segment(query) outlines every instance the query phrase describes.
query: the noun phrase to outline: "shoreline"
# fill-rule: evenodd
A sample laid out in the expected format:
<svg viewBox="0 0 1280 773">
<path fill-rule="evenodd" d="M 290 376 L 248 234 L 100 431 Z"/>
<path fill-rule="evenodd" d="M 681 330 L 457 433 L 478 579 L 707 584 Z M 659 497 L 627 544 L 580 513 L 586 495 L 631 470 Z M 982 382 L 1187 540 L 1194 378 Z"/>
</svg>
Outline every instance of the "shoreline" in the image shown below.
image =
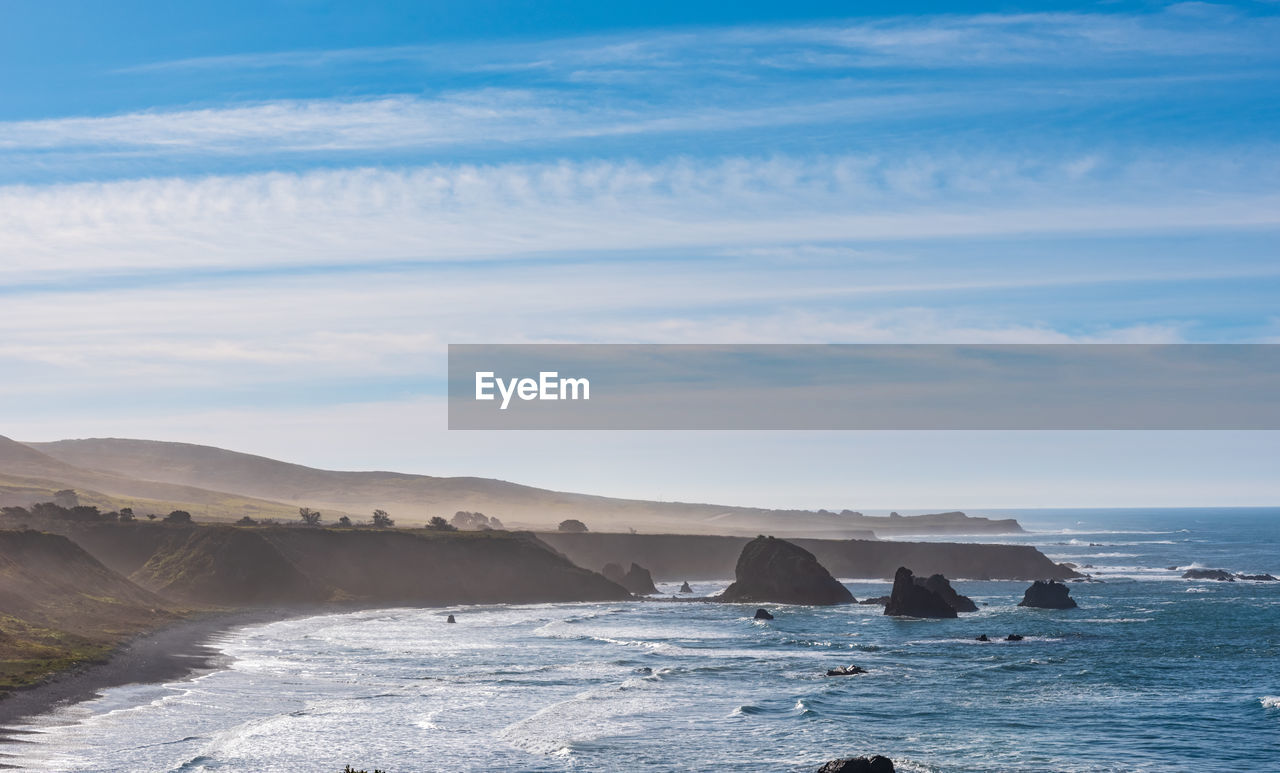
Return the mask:
<svg viewBox="0 0 1280 773">
<path fill-rule="evenodd" d="M 142 633 L 123 643 L 109 654 L 104 661 L 84 664 L 56 674 L 41 683 L 17 690 L 0 699 L 0 745 L 20 743 L 25 730 L 21 727 L 27 720 L 63 707 L 95 698 L 104 690 L 125 685 L 161 683 L 178 679 L 203 671 L 217 668 L 225 659 L 210 643 L 216 635 L 240 626 L 262 623 L 323 612 L 322 608 L 265 608 L 197 613 L 154 630 Z M 0 754 L 0 768 L 9 767 L 3 764 L 4 755 Z"/>
</svg>

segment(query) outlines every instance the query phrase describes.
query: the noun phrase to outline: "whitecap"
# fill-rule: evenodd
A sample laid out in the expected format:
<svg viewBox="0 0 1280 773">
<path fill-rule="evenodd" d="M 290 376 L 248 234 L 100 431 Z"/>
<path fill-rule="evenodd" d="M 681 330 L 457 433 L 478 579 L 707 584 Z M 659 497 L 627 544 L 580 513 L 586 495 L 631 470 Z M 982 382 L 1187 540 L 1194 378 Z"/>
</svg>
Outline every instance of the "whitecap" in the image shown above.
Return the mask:
<svg viewBox="0 0 1280 773">
<path fill-rule="evenodd" d="M 1260 700 L 1261 705 L 1265 708 L 1270 709 L 1280 709 L 1280 696 L 1263 696 Z"/>
</svg>

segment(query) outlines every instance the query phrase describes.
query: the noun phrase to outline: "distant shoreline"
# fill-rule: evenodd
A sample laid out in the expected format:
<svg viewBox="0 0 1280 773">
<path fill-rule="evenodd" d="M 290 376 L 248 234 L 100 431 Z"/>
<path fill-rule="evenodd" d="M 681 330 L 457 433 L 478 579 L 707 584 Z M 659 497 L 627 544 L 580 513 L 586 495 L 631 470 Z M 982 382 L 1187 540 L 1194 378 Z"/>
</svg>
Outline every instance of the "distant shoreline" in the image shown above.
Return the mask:
<svg viewBox="0 0 1280 773">
<path fill-rule="evenodd" d="M 25 720 L 51 711 L 59 707 L 93 699 L 104 690 L 125 685 L 159 683 L 179 679 L 200 671 L 216 669 L 225 659 L 209 642 L 218 634 L 238 627 L 331 611 L 319 608 L 266 608 L 198 613 L 155 630 L 140 634 L 114 650 L 104 662 L 85 664 L 57 674 L 41 683 L 14 691 L 0 700 L 0 744 L 19 743 L 23 731 L 18 726 Z M 0 768 L 7 767 L 0 752 Z"/>
</svg>

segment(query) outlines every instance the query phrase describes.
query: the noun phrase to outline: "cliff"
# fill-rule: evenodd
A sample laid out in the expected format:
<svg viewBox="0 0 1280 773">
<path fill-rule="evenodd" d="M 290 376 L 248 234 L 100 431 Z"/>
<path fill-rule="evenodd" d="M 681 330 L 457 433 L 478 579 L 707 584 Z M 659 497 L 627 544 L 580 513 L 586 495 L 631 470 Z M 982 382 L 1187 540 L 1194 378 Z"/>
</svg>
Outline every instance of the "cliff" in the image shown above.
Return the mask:
<svg viewBox="0 0 1280 773">
<path fill-rule="evenodd" d="M 112 647 L 132 635 L 175 618 L 166 602 L 111 570 L 64 536 L 32 531 L 0 530 L 0 692 L 35 681 L 52 671 L 103 657 Z"/>
<path fill-rule="evenodd" d="M 500 603 L 618 600 L 630 597 L 626 590 L 593 572 L 580 568 L 527 533 L 498 531 L 462 532 L 284 527 L 183 526 L 135 523 L 69 525 L 66 533 L 109 566 L 162 595 L 194 603 L 233 606 L 329 601 L 420 604 Z"/>
<path fill-rule="evenodd" d="M 1030 580 L 1046 578 L 1067 579 L 1082 576 L 1068 567 L 1053 562 L 1031 546 L 961 543 L 790 539 L 792 543 L 808 551 L 835 577 L 867 579 L 892 579 L 898 566 L 911 566 L 923 575 L 942 574 L 955 579 L 995 579 Z M 738 557 L 749 540 L 743 537 L 667 534 L 657 535 L 602 533 L 578 534 L 551 532 L 539 534 L 539 538 L 580 566 L 638 563 L 648 568 L 658 581 L 711 580 L 733 578 Z"/>
</svg>

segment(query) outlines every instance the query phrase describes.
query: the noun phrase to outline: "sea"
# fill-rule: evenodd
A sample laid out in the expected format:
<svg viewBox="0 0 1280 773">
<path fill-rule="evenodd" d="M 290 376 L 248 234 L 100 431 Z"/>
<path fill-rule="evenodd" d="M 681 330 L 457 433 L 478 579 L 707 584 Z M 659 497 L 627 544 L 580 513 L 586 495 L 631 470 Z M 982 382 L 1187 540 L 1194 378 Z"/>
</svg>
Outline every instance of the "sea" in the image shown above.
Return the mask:
<svg viewBox="0 0 1280 773">
<path fill-rule="evenodd" d="M 225 656 L 222 666 L 175 682 L 108 688 L 100 697 L 32 718 L 4 762 L 22 769 L 46 771 L 225 771 L 338 773 L 346 765 L 371 771 L 812 771 L 829 758 L 883 753 L 902 771 L 1280 771 L 1280 583 L 1182 580 L 1188 566 L 1280 575 L 1280 509 L 1001 511 L 1019 518 L 1030 534 L 937 539 L 1033 544 L 1054 559 L 1086 567 L 1098 582 L 1070 583 L 1078 610 L 1052 611 L 1017 607 L 1027 583 L 954 580 L 955 588 L 977 601 L 980 610 L 953 620 L 893 619 L 874 606 L 811 607 L 770 605 L 773 621 L 753 621 L 755 606 L 665 601 L 376 609 L 250 625 L 220 634 L 214 644 Z M 879 579 L 841 578 L 858 598 L 888 594 L 889 584 Z M 826 669 L 851 664 L 867 669 L 861 676 L 826 677 Z M 691 584 L 698 595 L 715 595 L 726 580 Z M 679 581 L 659 584 L 662 594 L 675 594 Z"/>
</svg>

